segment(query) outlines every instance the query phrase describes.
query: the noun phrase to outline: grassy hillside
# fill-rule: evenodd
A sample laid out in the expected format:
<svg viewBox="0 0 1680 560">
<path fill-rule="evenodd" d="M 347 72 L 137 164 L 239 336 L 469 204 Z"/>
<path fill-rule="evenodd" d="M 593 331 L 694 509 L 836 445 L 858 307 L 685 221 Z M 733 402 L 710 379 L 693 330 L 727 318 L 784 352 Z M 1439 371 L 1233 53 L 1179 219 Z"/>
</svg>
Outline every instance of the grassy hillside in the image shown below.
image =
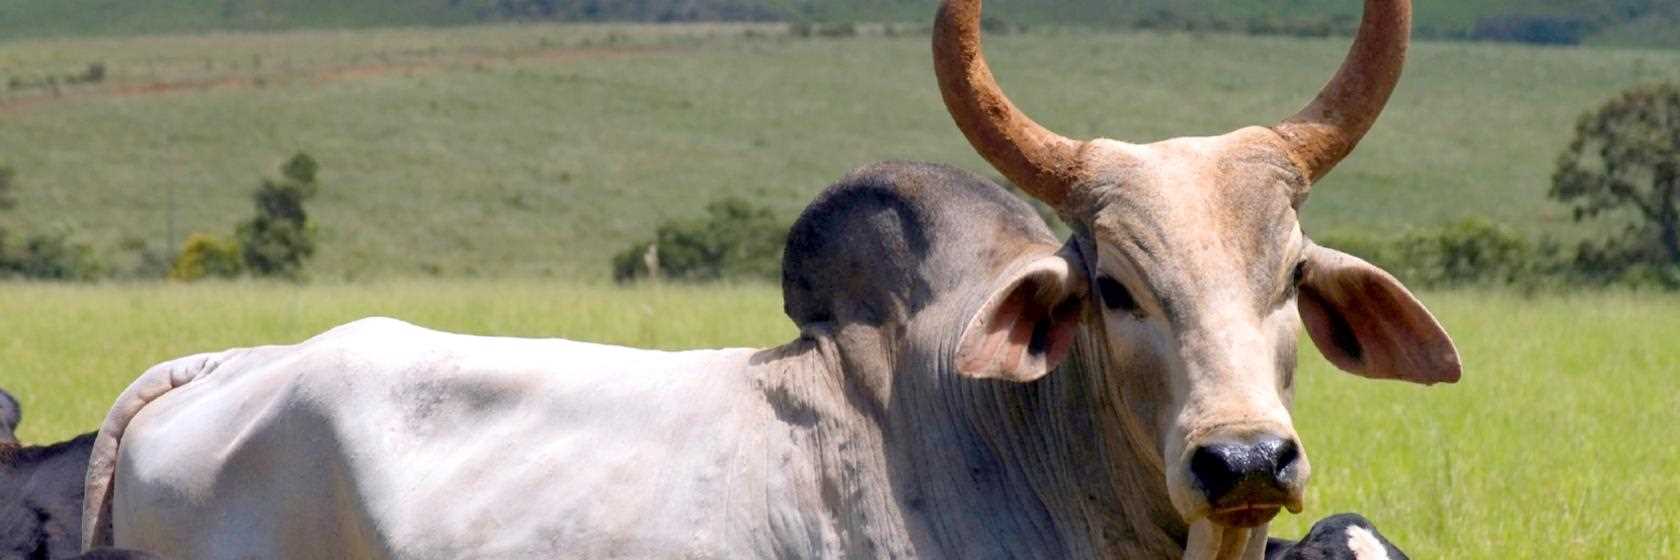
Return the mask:
<svg viewBox="0 0 1680 560">
<path fill-rule="evenodd" d="M 340 29 L 400 26 L 440 26 L 501 21 L 695 21 L 750 20 L 927 23 L 937 0 L 124 0 L 0 0 L 0 39 L 99 36 L 251 30 Z M 988 15 L 1019 24 L 1111 27 L 1210 26 L 1268 31 L 1327 27 L 1346 32 L 1363 4 L 1354 0 L 993 0 L 987 2 Z M 1416 26 L 1422 37 L 1469 37 L 1484 18 L 1541 17 L 1580 22 L 1590 43 L 1680 47 L 1680 8 L 1662 0 L 1468 0 L 1460 2 L 1426 3 L 1417 9 Z"/>
<path fill-rule="evenodd" d="M 610 255 L 666 219 L 697 215 L 705 202 L 726 194 L 760 199 L 791 219 L 821 187 L 855 166 L 883 159 L 928 160 L 987 170 L 950 123 L 932 82 L 926 36 L 794 40 L 769 27 L 520 25 L 432 31 L 310 32 L 137 39 L 24 41 L 0 44 L 0 80 L 37 84 L 0 93 L 0 163 L 17 167 L 22 206 L 4 218 L 35 229 L 63 227 L 113 253 L 129 237 L 164 247 L 173 195 L 176 239 L 192 231 L 227 232 L 251 213 L 249 193 L 286 156 L 303 149 L 322 161 L 324 192 L 312 205 L 323 234 L 317 277 L 539 275 L 602 279 Z M 1566 145 L 1576 117 L 1630 84 L 1680 78 L 1680 52 L 1536 48 L 1462 43 L 1417 44 L 1401 90 L 1361 150 L 1319 186 L 1305 216 L 1310 231 L 1388 233 L 1480 214 L 1527 231 L 1573 236 L 1566 211 L 1544 199 L 1555 155 Z M 1177 135 L 1215 133 L 1284 117 L 1304 103 L 1340 62 L 1347 41 L 1162 33 L 1036 33 L 995 38 L 987 44 L 1004 86 L 1033 116 L 1066 134 L 1146 141 Z M 102 83 L 45 88 L 44 77 L 79 74 L 93 61 L 108 69 Z"/>
<path fill-rule="evenodd" d="M 1424 298 L 1453 333 L 1467 365 L 1462 383 L 1431 388 L 1366 380 L 1331 370 L 1310 346 L 1302 349 L 1295 418 L 1314 473 L 1303 516 L 1282 515 L 1273 525 L 1274 534 L 1299 537 L 1311 520 L 1342 511 L 1361 511 L 1415 558 L 1675 558 L 1680 551 L 1680 503 L 1662 498 L 1680 493 L 1680 447 L 1672 444 L 1680 410 L 1672 374 L 1680 365 L 1680 301 L 1673 296 L 1606 293 L 1536 300 L 1473 292 L 1426 294 Z M 660 348 L 779 345 L 793 336 L 773 287 L 643 287 L 631 290 L 569 286 L 552 282 L 466 281 L 306 287 L 277 285 L 139 286 L 2 285 L 0 333 L 0 386 L 16 393 L 24 405 L 23 440 L 54 441 L 95 427 L 113 398 L 139 371 L 162 359 L 232 346 L 298 341 L 344 321 L 372 314 L 391 315 L 431 327 L 486 334 L 566 337 Z"/>
</svg>

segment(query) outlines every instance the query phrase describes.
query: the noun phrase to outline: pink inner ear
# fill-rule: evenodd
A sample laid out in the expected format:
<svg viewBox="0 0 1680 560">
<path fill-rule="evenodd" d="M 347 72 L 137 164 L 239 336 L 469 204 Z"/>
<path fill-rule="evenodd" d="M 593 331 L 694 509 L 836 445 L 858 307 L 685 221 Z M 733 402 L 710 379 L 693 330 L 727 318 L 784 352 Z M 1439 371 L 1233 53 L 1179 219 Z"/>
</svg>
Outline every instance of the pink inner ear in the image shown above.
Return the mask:
<svg viewBox="0 0 1680 560">
<path fill-rule="evenodd" d="M 973 325 L 960 344 L 957 365 L 962 374 L 977 377 L 1000 377 L 1017 381 L 1030 381 L 1045 375 L 1065 358 L 1072 344 L 1077 324 L 1077 306 L 1071 304 L 1068 309 L 1054 309 L 1033 300 L 1038 288 L 1029 282 L 1020 285 Z"/>
</svg>

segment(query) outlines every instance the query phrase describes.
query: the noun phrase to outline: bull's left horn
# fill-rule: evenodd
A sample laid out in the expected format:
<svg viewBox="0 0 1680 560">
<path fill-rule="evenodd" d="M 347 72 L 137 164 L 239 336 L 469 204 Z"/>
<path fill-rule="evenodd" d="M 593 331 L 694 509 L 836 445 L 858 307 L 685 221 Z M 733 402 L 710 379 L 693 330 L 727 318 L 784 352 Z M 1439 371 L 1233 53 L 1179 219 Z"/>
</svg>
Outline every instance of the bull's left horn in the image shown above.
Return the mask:
<svg viewBox="0 0 1680 560">
<path fill-rule="evenodd" d="M 1361 24 L 1354 42 L 1342 66 L 1311 104 L 1273 128 L 1285 141 L 1293 161 L 1312 182 L 1321 178 L 1350 153 L 1374 123 L 1398 83 L 1405 57 L 1411 25 L 1411 0 L 1366 0 Z"/>
<path fill-rule="evenodd" d="M 945 0 L 941 4 L 933 31 L 934 68 L 946 107 L 972 146 L 995 168 L 1020 187 L 1037 198 L 1058 207 L 1065 201 L 1071 187 L 1079 178 L 1079 149 L 1082 143 L 1059 135 L 1038 124 L 1015 107 L 999 88 L 981 53 L 980 26 L 981 0 Z"/>
</svg>

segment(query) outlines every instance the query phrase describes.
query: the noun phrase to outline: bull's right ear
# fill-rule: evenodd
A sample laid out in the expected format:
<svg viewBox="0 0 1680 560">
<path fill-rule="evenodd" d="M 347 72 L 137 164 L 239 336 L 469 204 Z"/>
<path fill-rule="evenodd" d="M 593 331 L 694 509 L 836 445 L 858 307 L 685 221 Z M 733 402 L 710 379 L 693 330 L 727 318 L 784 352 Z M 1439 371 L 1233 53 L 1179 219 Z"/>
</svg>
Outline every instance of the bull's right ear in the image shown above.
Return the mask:
<svg viewBox="0 0 1680 560">
<path fill-rule="evenodd" d="M 1002 279 L 967 324 L 959 338 L 955 359 L 957 371 L 966 377 L 1000 379 L 1018 382 L 1029 382 L 1040 378 L 1056 368 L 1067 355 L 1072 345 L 1082 313 L 1088 282 L 1072 248 L 1064 248 L 1061 252 L 1036 258 Z"/>
</svg>

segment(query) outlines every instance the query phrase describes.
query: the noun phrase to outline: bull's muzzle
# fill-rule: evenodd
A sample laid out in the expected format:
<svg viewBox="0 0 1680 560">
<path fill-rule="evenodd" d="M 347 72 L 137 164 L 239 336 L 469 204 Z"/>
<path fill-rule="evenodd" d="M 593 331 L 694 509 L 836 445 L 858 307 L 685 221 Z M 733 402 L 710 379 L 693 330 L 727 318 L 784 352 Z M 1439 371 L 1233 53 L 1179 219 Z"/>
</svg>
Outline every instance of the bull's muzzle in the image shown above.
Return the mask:
<svg viewBox="0 0 1680 560">
<path fill-rule="evenodd" d="M 1270 435 L 1257 435 L 1244 440 L 1210 443 L 1198 447 L 1193 451 L 1190 462 L 1191 475 L 1208 502 L 1210 520 L 1219 525 L 1229 527 L 1253 527 L 1268 522 L 1284 507 L 1296 512 L 1300 511 L 1304 482 L 1300 472 L 1301 458 L 1300 448 L 1293 440 Z"/>
</svg>

